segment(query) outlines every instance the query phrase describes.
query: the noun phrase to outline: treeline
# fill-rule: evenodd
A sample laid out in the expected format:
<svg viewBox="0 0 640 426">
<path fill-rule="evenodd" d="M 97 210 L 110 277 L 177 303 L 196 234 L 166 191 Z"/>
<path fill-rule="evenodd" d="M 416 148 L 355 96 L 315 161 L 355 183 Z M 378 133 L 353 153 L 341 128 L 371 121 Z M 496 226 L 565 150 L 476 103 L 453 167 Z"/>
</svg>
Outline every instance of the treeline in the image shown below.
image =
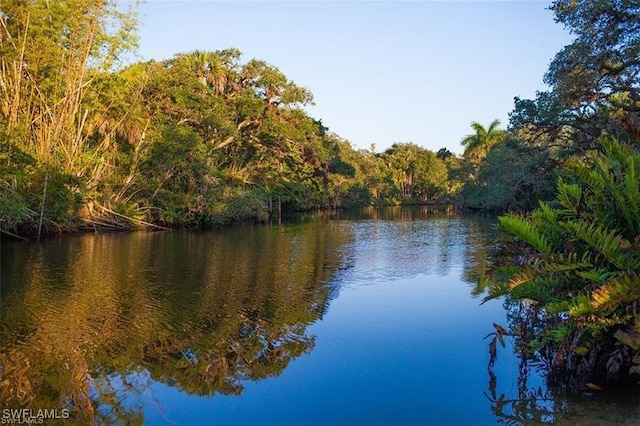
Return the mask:
<svg viewBox="0 0 640 426">
<path fill-rule="evenodd" d="M 551 90 L 538 93 L 534 100 L 516 98 L 508 129 L 481 146 L 472 179 L 462 190 L 469 204 L 484 208 L 504 207 L 529 214 L 509 214 L 500 218 L 500 226 L 504 233 L 492 256 L 491 273 L 481 281 L 489 286 L 489 298 L 506 295 L 509 299 L 521 302 L 508 330 L 498 326 L 490 344 L 491 366 L 496 357 L 496 341 L 503 343 L 505 335 L 514 336 L 517 348 L 525 359 L 537 361 L 547 372 L 550 383 L 573 390 L 596 390 L 626 384 L 636 391 L 640 367 L 640 2 L 636 0 L 610 0 L 587 2 L 556 0 L 551 7 L 556 19 L 571 31 L 576 39 L 555 56 L 544 78 Z M 471 137 L 466 147 L 477 145 Z"/>
<path fill-rule="evenodd" d="M 609 0 L 594 2 L 575 2 L 559 0 L 553 2 L 550 8 L 555 13 L 555 20 L 575 35 L 575 41 L 558 52 L 551 62 L 544 78 L 549 90 L 537 93 L 535 99 L 516 98 L 506 131 L 498 129 L 496 121 L 485 128 L 476 122 L 472 124 L 474 133 L 462 140 L 465 150 L 464 157 L 470 170 L 462 192 L 466 205 L 471 208 L 494 210 L 530 211 L 538 206 L 539 200 L 553 200 L 556 190 L 556 180 L 566 174 L 565 164 L 576 158 L 583 159 L 591 152 L 603 150 L 597 140 L 607 136 L 614 136 L 637 147 L 640 134 L 640 19 L 637 13 L 640 8 L 638 0 Z"/>
<path fill-rule="evenodd" d="M 309 90 L 292 82 L 277 68 L 258 59 L 244 60 L 237 49 L 176 54 L 172 59 L 122 65 L 136 45 L 136 11 L 121 11 L 117 3 L 100 0 L 73 0 L 64 2 L 4 2 L 0 11 L 0 214 L 3 232 L 25 235 L 73 229 L 168 227 L 218 224 L 247 219 L 264 219 L 269 211 L 407 203 L 433 202 L 451 197 L 455 189 L 447 175 L 460 162 L 444 149 L 439 155 L 410 143 L 397 144 L 381 154 L 357 150 L 303 110 L 313 99 Z"/>
</svg>

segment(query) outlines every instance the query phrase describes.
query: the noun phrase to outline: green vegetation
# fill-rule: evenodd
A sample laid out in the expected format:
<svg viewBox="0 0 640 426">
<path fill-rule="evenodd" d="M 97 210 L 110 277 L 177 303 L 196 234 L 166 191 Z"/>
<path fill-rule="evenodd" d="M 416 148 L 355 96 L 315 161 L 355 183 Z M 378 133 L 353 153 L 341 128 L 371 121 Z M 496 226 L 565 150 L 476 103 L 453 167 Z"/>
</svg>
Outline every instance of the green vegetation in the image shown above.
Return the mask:
<svg viewBox="0 0 640 426">
<path fill-rule="evenodd" d="M 77 229 L 119 229 L 215 225 L 242 220 L 262 220 L 279 206 L 285 211 L 384 204 L 436 202 L 452 194 L 447 178 L 448 160 L 410 143 L 398 144 L 383 154 L 355 150 L 302 109 L 313 101 L 309 90 L 292 82 L 279 69 L 256 58 L 245 62 L 237 49 L 175 54 L 173 59 L 123 65 L 122 58 L 135 47 L 136 16 L 133 10 L 122 12 L 114 1 L 78 0 L 62 3 L 5 1 L 0 12 L 0 204 L 3 232 L 23 235 Z"/>
<path fill-rule="evenodd" d="M 597 389 L 606 385 L 637 382 L 640 366 L 640 65 L 640 4 L 636 1 L 577 2 L 558 0 L 551 6 L 557 20 L 569 28 L 577 39 L 555 56 L 544 79 L 552 90 L 537 95 L 535 100 L 516 99 L 508 134 L 502 142 L 493 145 L 478 168 L 476 181 L 462 189 L 470 202 L 480 207 L 528 210 L 537 202 L 540 206 L 527 215 L 508 214 L 500 218 L 500 226 L 505 235 L 493 254 L 489 277 L 489 298 L 505 295 L 521 304 L 508 331 L 497 325 L 490 347 L 492 363 L 496 355 L 496 339 L 502 343 L 506 335 L 514 336 L 523 356 L 535 358 L 544 363 L 552 382 L 571 389 Z M 553 198 L 545 188 L 553 180 L 557 182 Z"/>
<path fill-rule="evenodd" d="M 571 387 L 582 389 L 590 382 L 602 384 L 614 380 L 629 380 L 628 372 L 640 373 L 640 319 L 638 315 L 640 289 L 640 149 L 611 138 L 600 140 L 604 151 L 590 153 L 585 160 L 574 159 L 570 164 L 572 182 L 559 180 L 556 201 L 552 204 L 543 203 L 526 218 L 512 214 L 500 217 L 500 225 L 511 237 L 503 241 L 494 257 L 494 282 L 489 297 L 509 294 L 512 298 L 528 301 L 529 315 L 536 315 L 531 323 L 538 331 L 525 350 L 536 349 L 544 353 L 551 365 L 554 378 L 566 377 Z"/>
<path fill-rule="evenodd" d="M 464 184 L 461 192 L 466 206 L 472 209 L 529 211 L 537 206 L 539 200 L 552 200 L 556 180 L 566 172 L 563 165 L 573 157 L 584 158 L 590 151 L 602 149 L 597 142 L 601 136 L 612 135 L 636 141 L 640 127 L 640 66 L 637 61 L 640 48 L 640 21 L 638 17 L 640 6 L 637 1 L 611 0 L 592 2 L 577 2 L 557 0 L 551 6 L 557 21 L 570 30 L 575 37 L 575 41 L 560 51 L 552 61 L 543 79 L 551 90 L 537 93 L 536 99 L 523 99 L 516 97 L 507 132 L 501 132 L 487 144 L 482 140 L 496 130 L 496 121 L 485 128 L 476 122 L 471 125 L 475 133 L 462 139 L 462 144 L 466 147 L 464 159 L 465 167 L 458 179 Z"/>
<path fill-rule="evenodd" d="M 528 312 L 544 325 L 530 325 L 538 336 L 527 347 L 553 355 L 553 369 L 581 373 L 573 376 L 619 379 L 624 371 L 637 372 L 638 351 L 639 245 L 638 147 L 640 143 L 640 6 L 637 0 L 606 0 L 594 2 L 554 1 L 551 6 L 557 20 L 571 31 L 576 39 L 557 54 L 543 79 L 550 88 L 533 99 L 516 99 L 506 131 L 497 122 L 470 124 L 473 132 L 461 140 L 465 153 L 459 158 L 444 148 L 435 153 L 411 143 L 396 143 L 382 153 L 356 149 L 303 110 L 314 98 L 274 66 L 255 58 L 245 62 L 237 49 L 180 53 L 170 59 L 124 65 L 123 59 L 136 46 L 136 11 L 122 11 L 115 1 L 4 2 L 0 14 L 0 230 L 18 237 L 58 231 L 219 225 L 241 220 L 265 220 L 272 211 L 446 202 L 477 209 L 533 213 L 526 217 L 507 215 L 500 222 L 513 238 L 494 254 L 495 273 L 492 293 L 530 300 Z M 582 378 L 572 384 L 585 387 Z"/>
</svg>

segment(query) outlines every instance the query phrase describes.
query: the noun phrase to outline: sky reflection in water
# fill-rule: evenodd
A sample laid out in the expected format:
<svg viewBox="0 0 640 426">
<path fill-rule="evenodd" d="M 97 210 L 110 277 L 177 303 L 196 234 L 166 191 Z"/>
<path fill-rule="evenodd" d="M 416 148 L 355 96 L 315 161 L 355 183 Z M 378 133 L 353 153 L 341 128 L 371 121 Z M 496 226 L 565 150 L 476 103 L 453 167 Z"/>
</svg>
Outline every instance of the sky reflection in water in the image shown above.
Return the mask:
<svg viewBox="0 0 640 426">
<path fill-rule="evenodd" d="M 491 424 L 520 418 L 543 421 L 579 419 L 599 402 L 572 402 L 559 398 L 500 405 L 489 400 L 502 394 L 507 402 L 539 389 L 547 397 L 541 378 L 531 371 L 524 382 L 509 344 L 500 350 L 493 380 L 486 369 L 489 358 L 485 337 L 494 322 L 505 324 L 507 316 L 500 300 L 479 306 L 480 298 L 472 296 L 493 221 L 485 218 L 435 214 L 425 209 L 369 211 L 348 220 L 306 217 L 282 226 L 241 226 L 215 232 L 86 236 L 2 247 L 2 358 L 5 380 L 0 384 L 6 407 L 48 408 L 62 403 L 73 408 L 75 420 L 111 423 L 137 421 L 152 424 Z M 601 410 L 594 415 L 623 424 L 638 420 L 632 407 L 620 406 Z"/>
</svg>

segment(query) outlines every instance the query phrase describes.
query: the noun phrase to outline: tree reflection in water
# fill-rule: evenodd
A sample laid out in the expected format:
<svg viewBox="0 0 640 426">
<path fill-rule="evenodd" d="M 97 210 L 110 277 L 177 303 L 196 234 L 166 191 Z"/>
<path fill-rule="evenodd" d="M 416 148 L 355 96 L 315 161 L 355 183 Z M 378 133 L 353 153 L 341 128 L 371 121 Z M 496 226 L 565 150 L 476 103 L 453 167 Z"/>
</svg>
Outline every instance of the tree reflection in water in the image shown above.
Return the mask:
<svg viewBox="0 0 640 426">
<path fill-rule="evenodd" d="M 620 392 L 596 390 L 581 394 L 572 393 L 563 388 L 545 383 L 541 385 L 530 385 L 530 379 L 535 375 L 537 379 L 549 370 L 554 354 L 544 347 L 534 353 L 528 351 L 530 341 L 543 332 L 540 318 L 541 314 L 523 301 L 514 301 L 507 298 L 504 302 L 510 332 L 494 324 L 498 331 L 487 336 L 493 336 L 489 344 L 490 360 L 488 366 L 488 388 L 485 394 L 497 422 L 501 424 L 514 425 L 547 424 L 637 424 L 640 420 L 640 400 L 639 389 L 625 389 Z M 503 340 L 511 339 L 514 351 L 519 360 L 516 391 L 509 395 L 498 391 L 499 378 L 494 368 L 497 357 L 496 346 L 500 333 Z"/>
<path fill-rule="evenodd" d="M 294 359 L 314 349 L 315 339 L 308 327 L 322 317 L 346 278 L 366 283 L 372 278 L 394 280 L 427 276 L 445 276 L 460 272 L 478 303 L 483 292 L 482 277 L 492 221 L 468 217 L 449 220 L 446 213 L 436 216 L 426 208 L 409 211 L 394 209 L 365 212 L 361 221 L 306 220 L 277 227 L 259 226 L 237 227 L 213 233 L 183 233 L 80 236 L 3 248 L 0 311 L 0 408 L 70 408 L 75 423 L 137 424 L 171 409 L 158 402 L 176 389 L 189 396 L 237 395 L 243 392 L 246 381 L 278 376 Z M 540 387 L 534 358 L 520 362 L 520 375 L 512 391 L 500 390 L 510 383 L 499 369 L 490 369 L 486 396 L 496 421 L 509 424 L 540 423 L 580 418 L 581 407 L 593 411 L 594 401 L 569 400 Z M 474 393 L 480 400 L 480 414 L 490 415 L 482 395 L 484 371 L 480 364 L 480 384 Z M 518 305 L 505 305 L 514 327 L 521 319 Z M 403 385 L 399 395 L 392 395 L 399 407 L 410 388 Z M 521 336 L 502 336 L 517 346 Z M 428 367 L 408 365 L 412 375 L 419 368 Z M 481 348 L 471 359 L 482 357 Z M 474 333 L 465 338 L 482 339 Z M 446 357 L 451 349 L 443 344 Z M 400 214 L 398 225 L 391 223 Z M 398 350 L 414 350 L 399 345 Z"/>
<path fill-rule="evenodd" d="M 498 423 L 510 425 L 533 424 L 555 424 L 554 410 L 561 408 L 554 405 L 553 393 L 545 386 L 529 386 L 529 380 L 532 367 L 540 366 L 539 361 L 532 358 L 531 354 L 521 351 L 519 357 L 516 395 L 508 395 L 504 392 L 498 393 L 498 377 L 495 372 L 495 364 L 497 357 L 497 346 L 499 342 L 505 348 L 507 339 L 512 339 L 515 351 L 525 347 L 524 343 L 528 336 L 524 335 L 516 335 L 498 324 L 494 324 L 495 331 L 488 334 L 490 359 L 487 367 L 489 379 L 487 389 L 484 393 L 490 404 L 490 408 Z M 464 276 L 467 282 L 474 283 L 471 289 L 471 295 L 479 299 L 486 294 L 489 281 L 486 277 L 489 253 L 492 240 L 495 233 L 486 228 L 484 232 L 476 233 L 478 240 L 468 245 L 467 257 L 469 261 L 465 266 Z M 529 330 L 532 328 L 522 327 L 523 322 L 532 320 L 522 308 L 520 303 L 507 300 L 504 303 L 510 330 L 521 329 Z M 492 226 L 490 221 L 487 226 Z"/>
<path fill-rule="evenodd" d="M 307 327 L 325 313 L 333 291 L 328 284 L 341 262 L 339 248 L 350 240 L 348 232 L 328 232 L 329 222 L 320 221 L 300 227 L 240 227 L 216 233 L 182 233 L 85 236 L 45 242 L 40 245 L 25 244 L 2 253 L 3 276 L 2 297 L 0 408 L 70 409 L 73 420 L 83 423 L 132 424 L 144 422 L 144 407 L 156 405 L 151 385 L 159 382 L 195 395 L 237 395 L 243 391 L 243 381 L 278 376 L 292 360 L 314 349 L 315 337 L 307 334 Z"/>
<path fill-rule="evenodd" d="M 488 390 L 485 394 L 490 403 L 491 410 L 500 424 L 514 425 L 529 424 L 553 424 L 557 421 L 555 416 L 559 408 L 554 403 L 553 393 L 547 388 L 540 386 L 531 388 L 528 383 L 531 365 L 531 361 L 521 356 L 518 366 L 517 395 L 507 397 L 505 393 L 497 393 L 498 378 L 494 372 L 493 356 L 488 366 L 489 381 Z"/>
</svg>

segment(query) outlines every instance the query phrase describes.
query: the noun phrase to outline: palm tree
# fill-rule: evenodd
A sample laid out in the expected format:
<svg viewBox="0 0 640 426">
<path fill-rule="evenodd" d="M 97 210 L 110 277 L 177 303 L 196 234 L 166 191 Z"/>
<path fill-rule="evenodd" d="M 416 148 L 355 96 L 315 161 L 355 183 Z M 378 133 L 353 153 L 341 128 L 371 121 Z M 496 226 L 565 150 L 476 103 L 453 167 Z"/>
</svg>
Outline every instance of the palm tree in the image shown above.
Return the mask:
<svg viewBox="0 0 640 426">
<path fill-rule="evenodd" d="M 481 159 L 485 157 L 489 149 L 494 145 L 504 140 L 507 135 L 506 131 L 497 127 L 500 126 L 500 121 L 496 119 L 485 129 L 481 124 L 475 121 L 470 124 L 475 133 L 466 136 L 461 140 L 461 144 L 466 148 L 463 154 L 465 158 Z"/>
<path fill-rule="evenodd" d="M 224 93 L 227 80 L 227 71 L 224 66 L 222 58 L 215 52 L 205 52 L 197 50 L 186 55 L 187 62 L 191 68 L 197 75 L 199 80 L 202 84 L 211 88 L 215 93 L 220 95 Z"/>
<path fill-rule="evenodd" d="M 445 147 L 443 147 L 437 152 L 436 156 L 440 159 L 445 160 L 453 156 L 454 154 L 451 152 Z"/>
</svg>

